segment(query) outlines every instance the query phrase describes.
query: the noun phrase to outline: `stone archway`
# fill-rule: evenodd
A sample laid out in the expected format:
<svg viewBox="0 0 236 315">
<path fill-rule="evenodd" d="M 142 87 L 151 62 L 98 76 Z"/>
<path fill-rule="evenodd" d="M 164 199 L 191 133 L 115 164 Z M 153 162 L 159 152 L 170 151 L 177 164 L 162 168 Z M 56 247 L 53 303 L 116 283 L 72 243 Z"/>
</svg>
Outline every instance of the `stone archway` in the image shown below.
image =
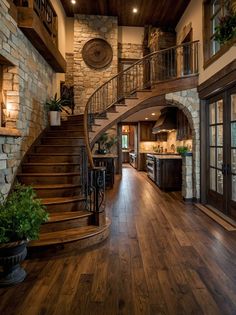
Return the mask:
<svg viewBox="0 0 236 315">
<path fill-rule="evenodd" d="M 166 104 L 177 107 L 182 110 L 188 119 L 189 122 L 192 129 L 192 133 L 193 137 L 192 142 L 192 150 L 193 154 L 192 161 L 192 176 L 193 186 L 192 197 L 196 200 L 200 200 L 200 103 L 197 91 L 197 89 L 190 89 L 182 91 L 171 93 L 165 95 Z M 185 183 L 186 187 L 188 183 Z"/>
</svg>

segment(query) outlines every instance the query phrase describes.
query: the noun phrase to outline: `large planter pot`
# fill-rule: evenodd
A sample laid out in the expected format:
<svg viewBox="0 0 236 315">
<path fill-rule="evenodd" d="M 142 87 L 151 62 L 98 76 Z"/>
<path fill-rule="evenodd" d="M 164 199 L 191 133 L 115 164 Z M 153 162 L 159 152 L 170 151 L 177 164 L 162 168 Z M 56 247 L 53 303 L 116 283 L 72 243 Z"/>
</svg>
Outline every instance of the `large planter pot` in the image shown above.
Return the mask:
<svg viewBox="0 0 236 315">
<path fill-rule="evenodd" d="M 0 247 L 0 266 L 1 266 L 3 270 L 0 274 L 0 287 L 3 287 L 13 285 L 21 282 L 25 279 L 26 275 L 26 273 L 24 269 L 20 266 L 20 262 L 24 260 L 27 254 L 27 249 L 26 245 L 27 243 L 26 241 L 22 241 L 20 242 L 1 244 Z"/>
<path fill-rule="evenodd" d="M 61 124 L 61 118 L 60 111 L 50 111 L 49 113 L 50 121 L 50 125 L 53 126 L 60 126 Z"/>
</svg>

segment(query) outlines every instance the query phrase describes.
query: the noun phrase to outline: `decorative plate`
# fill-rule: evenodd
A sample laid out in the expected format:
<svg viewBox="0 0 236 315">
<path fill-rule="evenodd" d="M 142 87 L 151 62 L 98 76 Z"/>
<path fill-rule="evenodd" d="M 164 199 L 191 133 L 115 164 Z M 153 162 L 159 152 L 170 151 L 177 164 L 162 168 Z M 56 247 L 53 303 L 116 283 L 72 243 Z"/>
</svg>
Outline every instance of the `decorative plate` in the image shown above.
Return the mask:
<svg viewBox="0 0 236 315">
<path fill-rule="evenodd" d="M 96 69 L 100 69 L 105 67 L 111 63 L 113 56 L 113 52 L 111 47 L 109 43 L 106 41 L 102 39 L 98 38 L 94 38 L 85 43 L 82 50 L 82 55 L 83 59 L 87 65 L 91 67 Z"/>
</svg>

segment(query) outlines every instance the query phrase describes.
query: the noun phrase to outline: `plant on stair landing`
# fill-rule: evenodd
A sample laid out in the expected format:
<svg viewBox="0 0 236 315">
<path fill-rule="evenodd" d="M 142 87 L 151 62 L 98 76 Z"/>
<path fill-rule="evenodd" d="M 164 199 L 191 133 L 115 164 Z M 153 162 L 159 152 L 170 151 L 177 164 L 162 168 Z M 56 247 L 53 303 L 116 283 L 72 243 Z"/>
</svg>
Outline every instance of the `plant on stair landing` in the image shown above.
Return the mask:
<svg viewBox="0 0 236 315">
<path fill-rule="evenodd" d="M 0 265 L 2 268 L 2 272 L 0 272 L 0 286 L 6 286 L 15 284 L 23 281 L 26 275 L 25 270 L 18 264 L 25 259 L 27 252 L 26 244 L 30 240 L 38 239 L 40 227 L 42 223 L 48 221 L 48 214 L 45 209 L 40 200 L 36 198 L 36 195 L 31 186 L 24 186 L 17 184 L 13 192 L 9 194 L 8 198 L 4 199 L 1 194 L 0 207 Z"/>
<path fill-rule="evenodd" d="M 54 97 L 48 100 L 45 105 L 47 110 L 49 111 L 50 123 L 51 126 L 60 126 L 61 122 L 61 117 L 60 112 L 64 111 L 65 112 L 69 115 L 70 113 L 63 107 L 68 105 L 67 101 L 65 99 L 57 98 L 57 92 Z"/>
</svg>

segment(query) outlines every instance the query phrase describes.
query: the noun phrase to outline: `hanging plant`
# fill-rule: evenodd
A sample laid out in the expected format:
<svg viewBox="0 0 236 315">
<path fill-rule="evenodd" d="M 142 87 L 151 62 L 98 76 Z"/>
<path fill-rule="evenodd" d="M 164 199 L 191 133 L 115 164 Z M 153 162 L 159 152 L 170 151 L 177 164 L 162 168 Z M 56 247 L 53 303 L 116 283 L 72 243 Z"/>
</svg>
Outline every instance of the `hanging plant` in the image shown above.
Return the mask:
<svg viewBox="0 0 236 315">
<path fill-rule="evenodd" d="M 228 15 L 220 18 L 219 20 L 219 24 L 215 29 L 215 40 L 221 44 L 222 45 L 224 44 L 233 38 L 235 38 L 236 36 L 236 13 L 231 14 L 233 15 Z"/>
</svg>

